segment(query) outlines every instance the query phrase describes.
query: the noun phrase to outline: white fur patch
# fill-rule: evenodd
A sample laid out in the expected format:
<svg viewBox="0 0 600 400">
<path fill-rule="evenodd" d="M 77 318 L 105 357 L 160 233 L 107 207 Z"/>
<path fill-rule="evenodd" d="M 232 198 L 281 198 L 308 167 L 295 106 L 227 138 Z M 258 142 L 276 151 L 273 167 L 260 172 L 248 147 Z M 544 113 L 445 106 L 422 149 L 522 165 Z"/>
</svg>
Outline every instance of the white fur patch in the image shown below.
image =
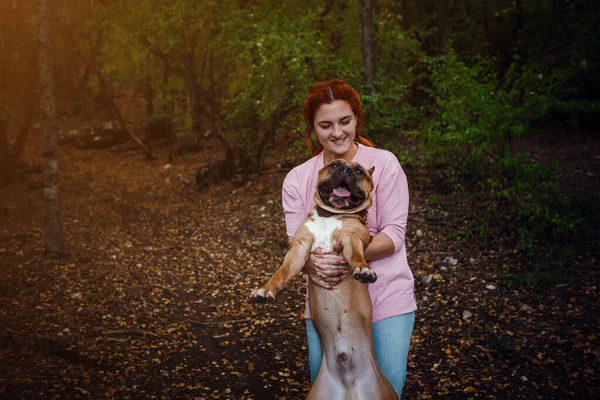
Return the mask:
<svg viewBox="0 0 600 400">
<path fill-rule="evenodd" d="M 331 240 L 332 233 L 337 229 L 342 228 L 342 223 L 339 219 L 330 217 L 326 218 L 319 216 L 315 208 L 312 212 L 313 216 L 313 221 L 308 221 L 304 224 L 314 236 L 315 239 L 312 246 L 311 251 L 312 252 L 318 248 L 322 248 L 326 251 L 333 251 L 333 244 Z"/>
</svg>

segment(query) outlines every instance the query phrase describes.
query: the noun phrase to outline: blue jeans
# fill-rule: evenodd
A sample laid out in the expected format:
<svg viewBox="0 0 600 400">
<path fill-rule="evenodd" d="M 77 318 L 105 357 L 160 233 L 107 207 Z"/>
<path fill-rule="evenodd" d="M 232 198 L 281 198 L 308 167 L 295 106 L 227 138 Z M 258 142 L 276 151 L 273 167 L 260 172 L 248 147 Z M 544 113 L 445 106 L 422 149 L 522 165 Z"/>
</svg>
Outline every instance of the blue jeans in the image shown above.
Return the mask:
<svg viewBox="0 0 600 400">
<path fill-rule="evenodd" d="M 400 398 L 406 378 L 408 351 L 414 325 L 415 313 L 411 312 L 378 321 L 372 324 L 373 337 L 375 356 L 379 366 L 382 372 L 390 382 Z M 313 383 L 317 376 L 321 365 L 322 357 L 322 351 L 318 334 L 310 318 L 306 320 L 306 325 L 308 342 L 311 383 Z"/>
</svg>

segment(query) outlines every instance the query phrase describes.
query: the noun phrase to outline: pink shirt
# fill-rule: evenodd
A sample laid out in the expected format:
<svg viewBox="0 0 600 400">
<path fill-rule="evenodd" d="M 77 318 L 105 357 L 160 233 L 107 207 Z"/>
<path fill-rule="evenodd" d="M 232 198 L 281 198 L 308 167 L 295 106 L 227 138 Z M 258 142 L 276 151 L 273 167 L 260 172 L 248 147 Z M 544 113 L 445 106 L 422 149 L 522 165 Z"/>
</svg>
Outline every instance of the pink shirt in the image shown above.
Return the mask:
<svg viewBox="0 0 600 400">
<path fill-rule="evenodd" d="M 371 236 L 383 231 L 393 242 L 395 247 L 394 254 L 383 259 L 368 262 L 378 275 L 377 282 L 368 285 L 373 305 L 373 322 L 416 310 L 416 305 L 413 288 L 414 284 L 413 276 L 407 261 L 406 250 L 404 243 L 409 203 L 409 194 L 406 176 L 395 155 L 386 150 L 367 147 L 359 144 L 358 150 L 352 161 L 357 162 L 367 169 L 375 167 L 372 177 L 375 185 L 371 195 L 374 204 L 368 209 L 367 222 Z M 290 240 L 309 213 L 316 205 L 313 198 L 316 189 L 318 172 L 324 165 L 323 152 L 290 171 L 283 182 L 282 195 L 282 203 L 285 214 L 287 233 Z M 305 317 L 310 319 L 310 311 L 307 299 Z"/>
</svg>

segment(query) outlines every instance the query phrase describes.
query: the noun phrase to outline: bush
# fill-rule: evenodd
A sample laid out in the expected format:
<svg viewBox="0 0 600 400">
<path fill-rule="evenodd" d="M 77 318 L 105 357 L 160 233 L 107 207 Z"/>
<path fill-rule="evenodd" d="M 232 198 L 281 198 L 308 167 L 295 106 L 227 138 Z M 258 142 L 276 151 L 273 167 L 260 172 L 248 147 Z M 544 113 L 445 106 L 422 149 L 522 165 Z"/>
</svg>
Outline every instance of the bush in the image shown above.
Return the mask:
<svg viewBox="0 0 600 400">
<path fill-rule="evenodd" d="M 420 138 L 429 151 L 430 158 L 444 164 L 449 163 L 460 169 L 479 174 L 482 167 L 494 166 L 509 150 L 510 140 L 523 132 L 524 127 L 520 120 L 519 108 L 514 107 L 514 94 L 503 90 L 494 72 L 492 59 L 476 58 L 471 66 L 459 60 L 456 54 L 451 49 L 448 54 L 438 57 L 425 59 L 431 81 L 431 87 L 426 90 L 430 98 L 430 104 L 423 108 L 422 122 L 420 128 Z"/>
<path fill-rule="evenodd" d="M 506 205 L 501 210 L 508 209 L 513 221 L 510 228 L 517 237 L 517 247 L 521 250 L 529 250 L 540 240 L 568 240 L 583 222 L 565 195 L 561 193 L 556 165 L 545 165 L 534 162 L 527 153 L 513 150 L 513 139 L 529 129 L 528 118 L 546 112 L 540 108 L 533 114 L 527 101 L 523 100 L 516 82 L 522 82 L 530 72 L 525 71 L 519 79 L 512 79 L 509 74 L 502 84 L 494 72 L 493 59 L 477 58 L 470 65 L 460 60 L 452 50 L 446 55 L 424 60 L 430 69 L 431 87 L 427 90 L 432 102 L 423 109 L 423 116 L 418 136 L 426 149 L 430 162 L 444 166 L 445 180 L 456 189 L 464 189 L 476 185 L 491 197 L 492 201 Z M 491 219 L 501 219 L 499 208 L 491 207 L 495 213 L 487 214 Z"/>
</svg>

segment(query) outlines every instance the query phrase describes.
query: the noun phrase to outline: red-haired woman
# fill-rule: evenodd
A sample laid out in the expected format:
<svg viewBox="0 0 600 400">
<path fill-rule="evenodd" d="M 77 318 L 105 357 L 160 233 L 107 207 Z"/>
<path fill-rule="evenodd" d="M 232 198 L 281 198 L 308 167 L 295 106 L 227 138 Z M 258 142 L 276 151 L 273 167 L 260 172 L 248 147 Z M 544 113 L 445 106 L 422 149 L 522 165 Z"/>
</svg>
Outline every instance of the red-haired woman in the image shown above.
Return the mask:
<svg viewBox="0 0 600 400">
<path fill-rule="evenodd" d="M 287 232 L 290 240 L 307 215 L 316 206 L 313 199 L 319 169 L 335 158 L 358 162 L 367 168 L 376 167 L 372 176 L 375 186 L 371 194 L 373 203 L 368 212 L 367 224 L 373 239 L 365 252 L 365 257 L 378 276 L 377 281 L 369 286 L 373 307 L 373 322 L 372 327 L 375 355 L 380 368 L 400 397 L 405 380 L 409 345 L 414 323 L 414 313 L 416 305 L 413 289 L 413 276 L 408 265 L 404 241 L 408 213 L 409 197 L 406 177 L 396 157 L 389 151 L 374 148 L 372 143 L 360 136 L 363 120 L 363 112 L 360 99 L 355 90 L 340 79 L 313 85 L 304 104 L 304 117 L 307 123 L 306 131 L 309 151 L 314 155 L 308 161 L 290 171 L 283 184 L 282 201 L 285 214 Z M 333 290 L 348 272 L 342 255 L 316 250 L 308 262 L 305 270 L 312 281 L 321 287 Z M 305 314 L 308 340 L 311 382 L 314 382 L 320 368 L 322 356 L 319 338 L 310 318 L 310 310 L 307 303 Z M 314 153 L 311 144 L 311 134 L 314 130 L 319 144 Z"/>
</svg>

